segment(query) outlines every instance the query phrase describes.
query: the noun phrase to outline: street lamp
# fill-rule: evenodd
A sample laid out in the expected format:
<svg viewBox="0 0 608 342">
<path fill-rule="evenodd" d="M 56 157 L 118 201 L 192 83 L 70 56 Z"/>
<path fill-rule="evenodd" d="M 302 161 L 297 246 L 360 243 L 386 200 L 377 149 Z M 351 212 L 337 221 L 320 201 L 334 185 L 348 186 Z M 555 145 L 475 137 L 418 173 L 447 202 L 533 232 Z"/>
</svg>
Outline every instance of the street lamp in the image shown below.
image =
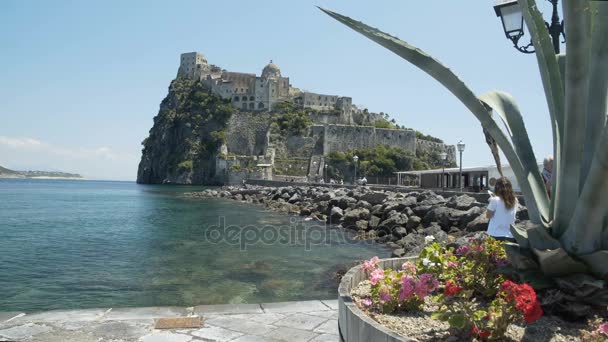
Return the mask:
<svg viewBox="0 0 608 342">
<path fill-rule="evenodd" d="M 528 44 L 524 46 L 519 45 L 519 40 L 524 36 L 524 22 L 522 10 L 517 0 L 500 0 L 500 3 L 494 6 L 495 13 L 501 19 L 506 37 L 512 41 L 516 49 L 523 53 L 535 53 L 532 41 Z M 561 22 L 558 13 L 558 0 L 547 0 L 552 4 L 553 8 L 551 24 L 545 22 L 547 28 L 551 36 L 555 54 L 560 54 L 560 35 L 565 37 L 563 20 Z"/>
<path fill-rule="evenodd" d="M 441 152 L 439 156 L 440 156 L 442 167 L 441 184 L 442 188 L 442 192 L 445 191 L 444 181 L 445 171 L 445 161 L 447 158 L 447 153 L 445 152 Z"/>
<path fill-rule="evenodd" d="M 359 158 L 356 154 L 353 158 L 354 164 L 354 180 L 353 184 L 356 185 L 357 173 L 357 165 Z"/>
<path fill-rule="evenodd" d="M 462 184 L 462 155 L 465 149 L 465 144 L 460 140 L 457 145 L 457 148 L 459 152 L 460 156 L 460 160 L 459 167 L 460 165 L 459 178 L 459 186 L 461 193 L 463 189 Z"/>
<path fill-rule="evenodd" d="M 326 162 L 324 165 L 324 182 L 328 182 L 327 177 L 328 164 Z"/>
</svg>

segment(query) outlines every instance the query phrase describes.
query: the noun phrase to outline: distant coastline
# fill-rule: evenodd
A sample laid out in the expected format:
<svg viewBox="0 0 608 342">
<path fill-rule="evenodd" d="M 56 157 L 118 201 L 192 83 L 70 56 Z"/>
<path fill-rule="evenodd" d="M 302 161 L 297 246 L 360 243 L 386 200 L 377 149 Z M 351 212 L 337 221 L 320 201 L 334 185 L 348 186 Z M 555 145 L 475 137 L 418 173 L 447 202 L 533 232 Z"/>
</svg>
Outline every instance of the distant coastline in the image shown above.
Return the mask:
<svg viewBox="0 0 608 342">
<path fill-rule="evenodd" d="M 41 179 L 67 179 L 65 180 L 76 179 L 80 180 L 85 179 L 79 174 L 71 173 L 55 171 L 17 171 L 8 169 L 0 166 L 0 178 L 13 178 L 18 179 L 18 178 Z"/>
</svg>

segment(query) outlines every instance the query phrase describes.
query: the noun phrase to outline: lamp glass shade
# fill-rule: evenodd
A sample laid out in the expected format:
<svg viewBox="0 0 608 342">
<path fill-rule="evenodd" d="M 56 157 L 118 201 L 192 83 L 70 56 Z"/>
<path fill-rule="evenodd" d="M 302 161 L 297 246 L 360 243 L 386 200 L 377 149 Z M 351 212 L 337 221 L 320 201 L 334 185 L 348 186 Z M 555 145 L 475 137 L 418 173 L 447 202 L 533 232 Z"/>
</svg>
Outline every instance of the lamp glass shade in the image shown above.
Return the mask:
<svg viewBox="0 0 608 342">
<path fill-rule="evenodd" d="M 440 158 L 440 159 L 445 160 L 447 157 L 447 153 L 443 152 L 439 154 Z"/>
<path fill-rule="evenodd" d="M 505 34 L 509 38 L 516 36 L 521 36 L 523 33 L 523 28 L 524 24 L 523 19 L 523 14 L 521 8 L 517 2 L 518 1 L 509 1 L 496 6 L 495 7 L 496 14 L 501 18 Z"/>
<path fill-rule="evenodd" d="M 353 161 L 356 162 L 358 161 L 359 157 L 355 155 L 353 158 Z"/>
<path fill-rule="evenodd" d="M 465 149 L 465 145 L 462 141 L 458 143 L 457 146 L 459 152 L 463 152 Z"/>
</svg>

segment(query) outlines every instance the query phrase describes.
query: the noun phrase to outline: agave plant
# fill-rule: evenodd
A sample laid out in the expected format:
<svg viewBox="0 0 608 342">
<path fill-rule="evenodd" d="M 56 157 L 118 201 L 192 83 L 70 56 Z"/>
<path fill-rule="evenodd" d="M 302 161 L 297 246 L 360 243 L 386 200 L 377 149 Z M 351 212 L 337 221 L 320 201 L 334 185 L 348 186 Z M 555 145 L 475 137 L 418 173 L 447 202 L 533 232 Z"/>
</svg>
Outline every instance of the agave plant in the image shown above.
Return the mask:
<svg viewBox="0 0 608 342">
<path fill-rule="evenodd" d="M 469 109 L 499 146 L 512 168 L 523 193 L 530 216 L 530 224 L 511 227 L 518 244 L 507 244 L 506 248 L 520 275 L 541 274 L 551 282 L 535 282 L 539 286 L 543 284 L 557 285 L 569 299 L 592 304 L 608 305 L 606 282 L 608 278 L 608 127 L 606 123 L 608 86 L 608 1 L 566 0 L 562 1 L 568 40 L 565 55 L 555 55 L 546 26 L 534 0 L 519 0 L 535 49 L 552 124 L 554 157 L 552 198 L 547 194 L 520 110 L 512 96 L 500 91 L 493 91 L 477 96 L 448 68 L 423 51 L 395 37 L 346 16 L 320 8 L 323 12 L 408 61 L 441 83 Z"/>
</svg>

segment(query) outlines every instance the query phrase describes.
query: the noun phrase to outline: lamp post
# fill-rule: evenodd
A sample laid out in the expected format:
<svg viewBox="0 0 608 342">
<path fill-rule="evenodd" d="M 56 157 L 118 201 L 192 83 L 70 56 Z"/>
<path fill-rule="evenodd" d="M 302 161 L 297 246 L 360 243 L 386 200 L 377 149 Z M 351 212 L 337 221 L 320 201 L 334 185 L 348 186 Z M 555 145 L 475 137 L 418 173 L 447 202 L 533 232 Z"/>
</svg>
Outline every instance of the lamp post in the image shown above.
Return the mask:
<svg viewBox="0 0 608 342">
<path fill-rule="evenodd" d="M 447 153 L 445 152 L 441 152 L 439 156 L 440 156 L 442 166 L 441 183 L 442 188 L 442 192 L 445 191 L 444 181 L 445 167 L 445 161 L 447 158 Z"/>
<path fill-rule="evenodd" d="M 353 158 L 354 164 L 354 179 L 353 184 L 356 185 L 357 175 L 357 166 L 359 158 L 356 154 Z"/>
<path fill-rule="evenodd" d="M 328 182 L 327 177 L 328 164 L 326 164 L 328 163 L 324 164 L 324 182 Z"/>
<path fill-rule="evenodd" d="M 465 144 L 460 140 L 457 145 L 457 149 L 458 149 L 460 155 L 460 159 L 459 166 L 460 167 L 459 174 L 459 187 L 461 192 L 463 191 L 462 180 L 462 155 L 465 149 Z"/>
<path fill-rule="evenodd" d="M 519 41 L 524 35 L 524 20 L 521 8 L 517 0 L 503 0 L 494 7 L 497 16 L 501 18 L 503 29 L 507 38 L 511 41 L 516 49 L 523 53 L 535 53 L 532 41 L 525 46 L 519 45 Z M 558 13 L 558 4 L 559 0 L 548 0 L 553 6 L 551 24 L 545 22 L 547 28 L 552 39 L 554 50 L 556 54 L 560 54 L 560 36 L 563 36 L 565 41 L 564 24 L 560 19 Z"/>
</svg>

